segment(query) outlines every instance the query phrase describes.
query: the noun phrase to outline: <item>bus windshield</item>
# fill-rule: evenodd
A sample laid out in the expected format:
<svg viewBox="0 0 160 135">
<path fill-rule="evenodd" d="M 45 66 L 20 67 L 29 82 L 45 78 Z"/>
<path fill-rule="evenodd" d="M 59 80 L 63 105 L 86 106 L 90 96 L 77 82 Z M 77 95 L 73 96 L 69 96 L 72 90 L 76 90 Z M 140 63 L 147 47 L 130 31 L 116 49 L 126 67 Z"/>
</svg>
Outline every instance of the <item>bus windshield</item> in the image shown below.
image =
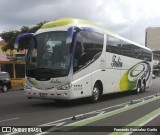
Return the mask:
<svg viewBox="0 0 160 135">
<path fill-rule="evenodd" d="M 70 62 L 71 56 L 70 45 L 68 44 L 66 44 L 66 38 L 67 32 L 65 31 L 53 31 L 51 32 L 47 32 L 36 35 L 31 41 L 30 44 L 27 57 L 27 61 L 26 70 L 27 70 L 26 74 L 28 77 L 32 77 L 36 78 L 41 77 L 49 77 L 47 78 L 62 77 L 67 76 L 69 72 Z"/>
</svg>

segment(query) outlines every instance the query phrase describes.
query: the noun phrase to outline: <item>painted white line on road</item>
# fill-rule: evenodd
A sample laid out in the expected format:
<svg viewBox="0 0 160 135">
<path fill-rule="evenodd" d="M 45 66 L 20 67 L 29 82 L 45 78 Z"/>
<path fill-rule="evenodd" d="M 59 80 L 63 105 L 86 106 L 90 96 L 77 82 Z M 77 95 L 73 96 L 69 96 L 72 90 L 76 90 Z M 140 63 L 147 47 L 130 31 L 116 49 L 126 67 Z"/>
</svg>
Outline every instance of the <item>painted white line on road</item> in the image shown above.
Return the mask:
<svg viewBox="0 0 160 135">
<path fill-rule="evenodd" d="M 93 111 L 87 113 L 83 113 L 84 116 L 85 115 L 97 113 L 97 115 L 101 115 L 100 114 L 102 115 L 105 111 L 103 110 L 108 110 L 109 109 L 118 107 L 123 106 L 129 107 L 126 105 L 130 103 L 131 102 L 128 102 L 124 103 L 116 105 L 101 109 Z M 55 127 L 56 122 L 58 124 L 60 122 L 74 118 L 72 117 L 74 116 L 66 118 L 51 122 L 39 125 L 37 126 L 45 126 L 43 127 L 48 126 L 53 126 L 54 125 Z M 156 96 L 154 95 L 149 95 L 151 96 L 142 97 L 144 98 L 136 99 L 137 100 L 145 100 L 145 98 L 147 98 L 151 97 L 152 98 Z M 14 132 L 10 133 L 4 135 L 10 135 L 17 134 L 20 132 Z M 37 135 L 41 135 L 49 133 L 47 132 L 43 132 L 41 133 L 35 134 Z M 82 115 L 83 114 L 78 114 L 78 115 Z M 108 113 L 110 113 L 109 111 Z"/>
<path fill-rule="evenodd" d="M 146 121 L 142 123 L 140 125 L 136 125 L 140 127 L 141 127 L 145 125 L 157 117 L 160 116 L 160 113 L 157 113 L 156 115 L 150 118 Z M 128 132 L 123 135 L 129 135 L 133 133 L 134 132 Z"/>
<path fill-rule="evenodd" d="M 50 122 L 45 124 L 39 125 L 37 126 L 49 126 L 56 125 L 54 124 L 65 120 L 72 119 L 72 117 L 68 117 L 68 118 L 61 119 L 56 121 Z"/>
<path fill-rule="evenodd" d="M 126 103 L 124 103 L 117 105 L 105 108 L 98 110 L 86 113 L 82 114 L 77 114 L 80 115 L 86 115 L 91 114 L 98 113 L 98 115 L 104 113 L 103 109 L 104 110 L 105 110 L 117 107 L 122 106 L 124 106 L 124 104 L 130 103 L 128 102 Z M 72 117 L 74 116 L 62 119 L 55 121 L 43 124 L 37 126 L 52 126 L 52 123 L 54 125 L 56 123 L 67 120 L 74 118 Z"/>
<path fill-rule="evenodd" d="M 77 115 L 86 115 L 91 114 L 98 113 L 98 115 L 103 113 L 106 112 L 102 110 L 105 110 L 117 107 L 121 106 L 125 106 L 123 105 L 127 103 L 122 103 L 122 104 L 117 105 L 105 108 L 98 110 L 86 113 L 80 114 Z M 72 119 L 73 117 L 74 116 L 62 119 L 55 121 L 47 123 L 40 125 L 37 126 L 52 126 L 52 123 L 54 125 L 56 123 L 66 120 Z M 126 102 L 128 103 L 130 102 Z"/>
<path fill-rule="evenodd" d="M 20 118 L 21 117 L 17 117 L 13 118 L 2 120 L 0 122 L 3 122 L 15 120 Z"/>
<path fill-rule="evenodd" d="M 132 109 L 137 108 L 140 106 L 153 102 L 160 99 L 160 96 L 156 98 L 151 98 L 151 99 L 144 101 L 146 102 L 141 102 L 131 105 L 127 108 L 123 107 L 125 108 L 121 108 L 110 112 L 107 112 L 101 115 L 94 116 L 78 121 L 65 125 L 59 130 L 64 131 L 70 131 L 76 128 L 81 127 L 87 125 L 88 125 L 95 122 L 103 119 L 108 118 L 121 113 L 126 112 Z"/>
<path fill-rule="evenodd" d="M 3 134 L 5 135 L 9 135 L 18 134 L 20 132 L 10 132 L 12 133 Z"/>
<path fill-rule="evenodd" d="M 53 130 L 54 127 L 51 127 L 47 132 L 43 132 L 35 134 L 36 135 L 41 135 L 49 133 Z M 55 127 L 60 127 L 66 123 L 67 122 L 63 122 L 61 123 L 55 124 Z"/>
<path fill-rule="evenodd" d="M 43 132 L 39 133 L 34 135 L 43 135 L 48 133 L 50 132 Z"/>
<path fill-rule="evenodd" d="M 102 114 L 104 113 L 104 109 L 105 110 L 111 109 L 117 107 L 124 106 L 128 107 L 130 105 L 127 105 L 131 102 L 127 102 L 120 104 L 116 105 L 101 109 L 93 111 L 87 113 L 79 114 L 77 115 L 85 115 L 97 113 L 99 114 L 97 115 Z M 54 126 L 54 124 L 62 121 L 71 119 L 73 117 L 70 117 L 62 119 L 55 121 L 51 122 L 40 125 L 37 126 L 52 126 L 52 123 Z M 154 97 L 154 95 L 149 95 L 151 96 L 142 97 L 144 98 L 136 99 L 137 100 L 143 100 L 143 102 L 145 98 Z"/>
<path fill-rule="evenodd" d="M 118 105 L 112 106 L 105 108 L 90 112 L 82 114 L 78 114 L 81 115 L 87 115 L 97 113 L 97 115 L 102 115 L 105 111 L 102 110 L 107 110 L 113 108 L 121 106 L 123 106 L 128 103 L 130 102 L 125 102 L 127 103 L 123 103 Z M 55 125 L 56 122 L 58 124 L 60 122 L 71 119 L 74 117 L 69 117 L 67 118 L 62 119 L 55 121 L 51 122 L 40 125 L 37 126 L 51 126 Z M 47 132 L 44 132 L 35 134 L 36 135 L 43 135 L 49 133 Z"/>
<path fill-rule="evenodd" d="M 149 119 L 145 122 L 139 125 L 140 126 L 144 126 L 145 125 L 160 115 L 160 113 L 158 114 L 153 117 Z"/>
<path fill-rule="evenodd" d="M 125 106 L 123 107 L 128 107 L 130 103 L 131 102 L 127 102 L 120 104 L 116 105 L 101 109 L 86 113 L 80 114 L 77 115 L 85 115 L 83 116 L 87 115 L 97 113 L 97 115 L 101 115 L 106 112 L 103 110 L 106 110 L 118 107 Z M 53 126 L 54 124 L 54 127 L 56 123 L 57 125 L 59 121 L 60 122 L 71 119 L 74 117 L 69 117 L 67 118 L 66 118 L 55 121 L 40 125 L 38 126 Z M 145 98 L 149 98 L 149 97 L 153 98 L 155 95 L 149 95 L 151 96 L 142 97 L 144 98 L 137 99 L 135 100 L 140 100 L 145 101 Z M 49 133 L 47 132 L 41 132 L 43 133 L 34 134 L 37 135 L 43 135 Z"/>
</svg>

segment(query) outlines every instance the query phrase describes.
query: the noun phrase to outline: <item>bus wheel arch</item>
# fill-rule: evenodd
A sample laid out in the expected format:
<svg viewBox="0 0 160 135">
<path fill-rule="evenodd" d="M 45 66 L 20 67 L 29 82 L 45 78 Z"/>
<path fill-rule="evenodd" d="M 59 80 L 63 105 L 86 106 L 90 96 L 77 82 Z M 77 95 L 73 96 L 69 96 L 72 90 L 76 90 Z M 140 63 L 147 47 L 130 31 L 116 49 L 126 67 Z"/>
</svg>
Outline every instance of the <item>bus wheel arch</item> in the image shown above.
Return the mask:
<svg viewBox="0 0 160 135">
<path fill-rule="evenodd" d="M 100 98 L 103 93 L 103 86 L 101 81 L 99 80 L 97 80 L 94 84 L 92 92 L 91 101 L 93 103 L 98 102 Z"/>
</svg>

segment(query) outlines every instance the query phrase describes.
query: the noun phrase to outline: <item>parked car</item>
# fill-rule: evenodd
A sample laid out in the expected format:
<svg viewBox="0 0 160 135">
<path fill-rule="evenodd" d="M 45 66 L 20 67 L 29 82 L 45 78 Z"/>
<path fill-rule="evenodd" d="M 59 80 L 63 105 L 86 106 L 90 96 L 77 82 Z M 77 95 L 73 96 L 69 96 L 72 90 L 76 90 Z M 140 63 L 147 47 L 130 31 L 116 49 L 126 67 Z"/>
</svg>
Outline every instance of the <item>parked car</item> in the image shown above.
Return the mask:
<svg viewBox="0 0 160 135">
<path fill-rule="evenodd" d="M 152 79 L 156 79 L 156 77 L 153 73 L 152 75 Z"/>
<path fill-rule="evenodd" d="M 10 89 L 12 88 L 11 85 L 11 81 L 10 76 L 8 72 L 0 72 L 0 89 L 2 92 L 6 92 Z"/>
</svg>

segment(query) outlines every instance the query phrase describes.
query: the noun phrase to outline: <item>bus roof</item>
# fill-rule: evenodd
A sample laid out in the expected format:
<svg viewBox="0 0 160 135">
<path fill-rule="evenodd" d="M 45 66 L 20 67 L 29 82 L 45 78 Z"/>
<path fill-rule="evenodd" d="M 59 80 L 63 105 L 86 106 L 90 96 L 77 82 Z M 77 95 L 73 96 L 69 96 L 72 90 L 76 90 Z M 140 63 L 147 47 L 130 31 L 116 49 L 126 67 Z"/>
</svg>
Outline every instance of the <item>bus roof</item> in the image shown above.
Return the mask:
<svg viewBox="0 0 160 135">
<path fill-rule="evenodd" d="M 105 28 L 97 24 L 81 19 L 73 18 L 63 18 L 61 19 L 60 19 L 48 22 L 42 25 L 41 30 L 51 28 L 60 27 L 70 25 L 78 26 L 82 24 L 84 25 L 88 25 L 96 28 L 102 31 L 102 33 L 106 33 L 110 35 L 112 35 L 116 37 L 126 41 L 134 44 L 141 47 L 146 49 L 150 51 L 152 50 L 142 45 L 136 43 L 117 34 L 113 32 L 112 32 Z"/>
<path fill-rule="evenodd" d="M 84 24 L 97 26 L 102 28 L 102 27 L 96 24 L 82 19 L 72 18 L 63 18 L 61 19 L 56 20 L 49 22 L 48 22 L 42 25 L 41 29 L 51 28 L 56 27 L 64 26 L 70 24 Z"/>
<path fill-rule="evenodd" d="M 75 26 L 79 27 L 77 26 L 82 26 L 87 27 L 85 26 L 92 27 L 93 27 L 100 30 L 101 32 L 102 30 L 104 34 L 105 32 L 114 34 L 116 33 L 112 32 L 101 26 L 92 22 L 87 21 L 82 19 L 72 18 L 63 18 L 61 19 L 60 19 L 48 22 L 42 25 L 41 30 L 47 29 L 49 28 L 53 28 L 65 26 L 69 26 L 70 27 L 71 25 Z"/>
</svg>

